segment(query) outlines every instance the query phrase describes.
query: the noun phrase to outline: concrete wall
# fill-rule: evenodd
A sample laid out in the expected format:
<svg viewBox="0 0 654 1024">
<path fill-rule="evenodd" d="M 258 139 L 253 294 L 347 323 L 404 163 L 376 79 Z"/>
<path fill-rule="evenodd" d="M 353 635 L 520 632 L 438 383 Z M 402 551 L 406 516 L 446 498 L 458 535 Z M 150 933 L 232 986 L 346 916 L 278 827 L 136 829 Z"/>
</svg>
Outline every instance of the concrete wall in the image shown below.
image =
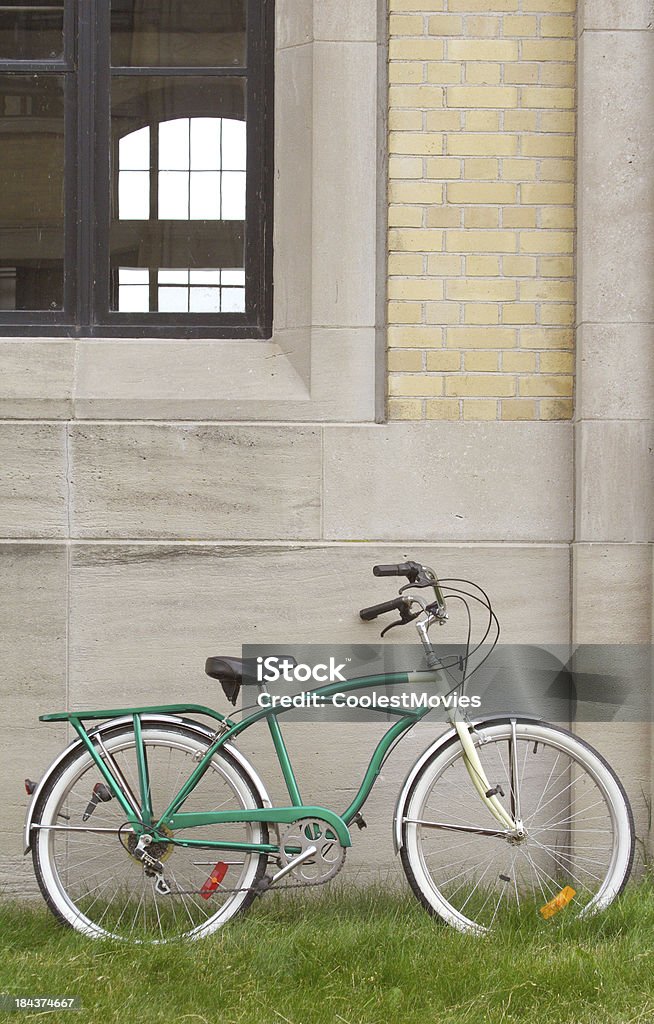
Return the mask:
<svg viewBox="0 0 654 1024">
<path fill-rule="evenodd" d="M 652 108 L 645 88 L 652 43 L 642 5 L 610 29 L 602 23 L 615 4 L 586 4 L 580 50 L 581 158 L 579 393 L 576 422 L 375 422 L 383 406 L 386 275 L 386 7 L 371 0 L 348 4 L 326 1 L 278 0 L 275 332 L 270 342 L 0 340 L 0 512 L 2 700 L 0 775 L 10 808 L 0 847 L 0 883 L 11 892 L 34 891 L 30 865 L 22 860 L 23 777 L 37 778 L 66 739 L 62 727 L 37 724 L 37 714 L 69 707 L 188 699 L 227 708 L 221 690 L 202 671 L 206 655 L 239 652 L 242 641 L 370 641 L 378 630 L 357 620 L 357 608 L 392 595 L 393 588 L 369 575 L 373 562 L 418 558 L 448 576 L 471 576 L 493 596 L 506 642 L 547 644 L 592 639 L 650 639 L 651 562 L 646 531 L 651 509 L 646 472 L 650 400 L 643 368 L 651 350 L 651 289 L 645 277 L 651 234 L 647 208 L 651 177 L 645 127 Z M 289 733 L 306 797 L 345 806 L 380 729 L 337 726 L 328 733 L 297 725 Z M 370 800 L 368 822 L 349 858 L 351 878 L 395 872 L 389 823 L 403 772 L 440 727 L 436 722 L 419 730 L 395 752 Z M 625 778 L 643 833 L 650 786 L 649 726 L 593 737 Z M 265 736 L 242 742 L 265 776 L 272 762 Z M 632 245 L 615 259 L 616 223 L 625 216 Z M 462 624 L 454 618 L 448 638 L 460 639 Z"/>
</svg>

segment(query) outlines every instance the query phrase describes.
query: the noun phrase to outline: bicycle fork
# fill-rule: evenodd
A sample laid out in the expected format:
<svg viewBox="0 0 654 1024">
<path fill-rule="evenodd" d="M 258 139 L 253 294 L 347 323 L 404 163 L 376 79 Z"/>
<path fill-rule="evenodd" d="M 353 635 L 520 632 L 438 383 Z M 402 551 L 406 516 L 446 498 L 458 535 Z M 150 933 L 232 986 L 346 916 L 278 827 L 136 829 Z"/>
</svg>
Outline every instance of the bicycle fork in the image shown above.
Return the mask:
<svg viewBox="0 0 654 1024">
<path fill-rule="evenodd" d="M 475 788 L 481 799 L 495 818 L 504 828 L 509 830 L 518 838 L 522 838 L 524 834 L 524 827 L 520 817 L 519 795 L 517 791 L 517 784 L 513 764 L 511 770 L 513 793 L 513 800 L 515 808 L 515 818 L 504 808 L 497 796 L 497 792 L 489 782 L 472 738 L 469 725 L 457 712 L 452 712 L 449 716 L 451 723 L 456 730 L 463 750 L 463 758 L 466 769 Z M 515 722 L 512 722 L 513 732 L 512 757 L 515 757 Z"/>
</svg>

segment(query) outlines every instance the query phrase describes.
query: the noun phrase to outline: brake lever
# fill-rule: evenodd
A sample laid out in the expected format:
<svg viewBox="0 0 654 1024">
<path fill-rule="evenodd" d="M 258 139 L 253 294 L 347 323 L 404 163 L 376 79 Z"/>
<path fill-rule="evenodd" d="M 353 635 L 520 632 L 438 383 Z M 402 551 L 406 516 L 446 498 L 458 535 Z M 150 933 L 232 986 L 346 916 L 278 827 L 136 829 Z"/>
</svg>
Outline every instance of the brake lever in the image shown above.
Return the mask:
<svg viewBox="0 0 654 1024">
<path fill-rule="evenodd" d="M 385 634 L 389 632 L 393 628 L 404 625 L 414 620 L 422 613 L 422 609 L 419 609 L 416 613 L 402 612 L 401 614 L 401 618 L 391 623 L 383 629 L 379 636 L 383 638 Z"/>
</svg>

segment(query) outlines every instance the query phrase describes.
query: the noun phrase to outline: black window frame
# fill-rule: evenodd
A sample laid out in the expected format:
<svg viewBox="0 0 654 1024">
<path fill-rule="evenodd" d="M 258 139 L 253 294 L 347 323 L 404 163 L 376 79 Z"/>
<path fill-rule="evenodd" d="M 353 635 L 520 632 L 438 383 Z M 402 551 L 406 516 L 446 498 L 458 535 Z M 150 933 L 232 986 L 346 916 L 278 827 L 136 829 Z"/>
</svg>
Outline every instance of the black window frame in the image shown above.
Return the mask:
<svg viewBox="0 0 654 1024">
<path fill-rule="evenodd" d="M 0 335 L 6 337 L 133 338 L 183 339 L 188 338 L 270 338 L 272 331 L 274 43 L 274 0 L 246 0 L 246 61 L 242 67 L 112 67 L 110 61 L 110 0 L 64 0 L 64 48 L 61 60 L 0 60 L 0 75 L 35 74 L 64 76 L 64 273 L 63 310 L 0 310 Z M 242 77 L 246 80 L 247 163 L 245 239 L 246 307 L 245 313 L 122 313 L 109 311 L 110 277 L 109 257 L 110 207 L 110 123 L 111 79 L 120 75 Z"/>
</svg>

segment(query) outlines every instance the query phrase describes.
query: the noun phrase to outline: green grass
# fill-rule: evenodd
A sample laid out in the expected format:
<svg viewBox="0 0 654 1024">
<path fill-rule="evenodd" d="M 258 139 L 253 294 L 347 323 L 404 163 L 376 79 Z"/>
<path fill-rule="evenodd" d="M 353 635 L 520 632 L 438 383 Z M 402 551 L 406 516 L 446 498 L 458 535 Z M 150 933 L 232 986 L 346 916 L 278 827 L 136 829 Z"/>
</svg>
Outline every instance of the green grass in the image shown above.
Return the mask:
<svg viewBox="0 0 654 1024">
<path fill-rule="evenodd" d="M 654 1021 L 654 887 L 642 882 L 602 915 L 588 922 L 567 920 L 563 913 L 550 922 L 518 918 L 484 939 L 459 934 L 430 918 L 407 891 L 325 889 L 310 898 L 292 894 L 265 897 L 247 914 L 204 941 L 156 948 L 87 940 L 59 926 L 40 904 L 0 904 L 0 991 L 21 994 L 81 997 L 82 1013 L 43 1013 L 37 1019 L 70 1024 L 139 1021 L 226 1024 L 476 1024 L 650 1024 Z M 7 1020 L 36 1020 L 37 1014 L 20 1012 Z"/>
</svg>

